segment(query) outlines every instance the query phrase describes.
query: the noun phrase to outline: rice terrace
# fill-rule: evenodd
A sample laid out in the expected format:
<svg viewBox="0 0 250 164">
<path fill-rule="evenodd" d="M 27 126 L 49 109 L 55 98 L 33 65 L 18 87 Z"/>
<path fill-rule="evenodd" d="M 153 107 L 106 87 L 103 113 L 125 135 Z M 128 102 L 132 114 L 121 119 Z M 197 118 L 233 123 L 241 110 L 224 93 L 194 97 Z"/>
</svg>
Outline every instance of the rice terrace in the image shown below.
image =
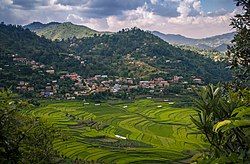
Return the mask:
<svg viewBox="0 0 250 164">
<path fill-rule="evenodd" d="M 62 131 L 63 135 L 54 141 L 54 148 L 61 154 L 71 159 L 78 159 L 86 162 L 99 163 L 162 163 L 177 161 L 178 162 L 190 158 L 199 150 L 205 149 L 206 145 L 203 141 L 201 136 L 194 133 L 196 130 L 194 125 L 190 119 L 190 115 L 194 114 L 194 110 L 190 108 L 177 108 L 171 107 L 171 103 L 162 101 L 158 101 L 150 99 L 140 99 L 130 103 L 122 102 L 103 102 L 98 104 L 93 102 L 73 101 L 45 102 L 38 108 L 25 111 L 27 113 L 46 120 L 54 126 Z"/>
</svg>

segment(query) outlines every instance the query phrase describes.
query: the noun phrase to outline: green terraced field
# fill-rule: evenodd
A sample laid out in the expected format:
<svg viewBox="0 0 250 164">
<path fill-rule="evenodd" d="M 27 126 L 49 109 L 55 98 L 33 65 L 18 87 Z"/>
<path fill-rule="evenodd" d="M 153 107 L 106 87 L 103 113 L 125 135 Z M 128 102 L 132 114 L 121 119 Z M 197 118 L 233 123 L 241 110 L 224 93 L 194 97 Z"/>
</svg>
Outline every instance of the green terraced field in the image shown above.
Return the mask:
<svg viewBox="0 0 250 164">
<path fill-rule="evenodd" d="M 166 163 L 176 161 L 180 161 L 191 157 L 197 151 L 206 147 L 200 136 L 191 133 L 196 130 L 190 119 L 190 115 L 195 113 L 192 109 L 186 108 L 173 108 L 166 102 L 158 102 L 146 99 L 147 100 L 137 100 L 131 103 L 122 103 L 116 104 L 102 103 L 98 106 L 93 103 L 85 104 L 79 101 L 57 102 L 45 103 L 40 107 L 25 112 L 44 119 L 60 129 L 64 135 L 63 138 L 59 138 L 54 141 L 54 147 L 63 155 L 73 159 L 83 159 L 81 160 L 97 163 Z M 126 139 L 119 138 L 119 136 L 126 137 Z"/>
</svg>

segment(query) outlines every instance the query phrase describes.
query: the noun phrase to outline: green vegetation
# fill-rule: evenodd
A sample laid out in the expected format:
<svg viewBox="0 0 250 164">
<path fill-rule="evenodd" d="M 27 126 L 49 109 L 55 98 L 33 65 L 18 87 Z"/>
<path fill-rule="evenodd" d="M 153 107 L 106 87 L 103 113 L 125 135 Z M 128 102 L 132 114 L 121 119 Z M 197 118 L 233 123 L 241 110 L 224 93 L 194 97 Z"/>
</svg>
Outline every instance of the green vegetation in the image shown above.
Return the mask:
<svg viewBox="0 0 250 164">
<path fill-rule="evenodd" d="M 205 153 L 202 158 L 203 162 L 211 162 L 226 163 L 230 162 L 239 163 L 249 161 L 250 133 L 250 114 L 250 110 L 249 103 L 250 94 L 249 90 L 241 90 L 237 92 L 232 90 L 228 91 L 223 91 L 221 87 L 215 87 L 211 85 L 210 86 L 204 87 L 201 91 L 196 93 L 200 96 L 195 102 L 196 105 L 197 117 L 190 116 L 192 121 L 193 121 L 200 131 L 200 132 L 206 136 L 206 141 L 211 145 L 209 153 Z"/>
<path fill-rule="evenodd" d="M 102 33 L 91 29 L 85 26 L 75 25 L 69 22 L 65 22 L 67 23 L 50 24 L 52 25 L 45 26 L 44 28 L 35 29 L 34 32 L 36 32 L 37 35 L 42 36 L 43 36 L 48 39 L 55 40 L 65 40 L 71 38 L 76 38 L 91 37 L 95 35 L 93 34 L 102 34 Z"/>
<path fill-rule="evenodd" d="M 187 108 L 176 108 L 172 107 L 166 102 L 159 102 L 145 99 L 132 102 L 103 102 L 99 104 L 91 102 L 67 101 L 54 101 L 50 102 L 46 101 L 41 104 L 41 107 L 34 109 L 26 110 L 25 114 L 32 115 L 46 120 L 56 128 L 60 129 L 64 137 L 56 139 L 53 143 L 56 150 L 61 154 L 72 159 L 77 159 L 81 161 L 97 162 L 102 163 L 126 163 L 130 162 L 163 163 L 183 160 L 189 158 L 200 150 L 206 148 L 206 144 L 202 140 L 202 135 L 192 134 L 197 131 L 189 118 L 190 114 L 194 114 L 194 110 Z M 119 136 L 126 137 L 126 139 L 119 138 Z"/>
<path fill-rule="evenodd" d="M 231 26 L 238 31 L 237 32 L 237 33 L 232 41 L 234 45 L 229 48 L 228 53 L 232 68 L 234 71 L 237 82 L 241 82 L 240 83 L 249 87 L 250 73 L 250 69 L 249 65 L 250 59 L 250 11 L 250 1 L 248 0 L 236 0 L 236 5 L 242 7 L 243 13 L 244 14 L 238 14 L 232 19 Z"/>
<path fill-rule="evenodd" d="M 131 29 L 126 29 L 111 35 L 104 35 L 96 37 L 79 39 L 75 41 L 75 46 L 71 47 L 72 51 L 81 56 L 86 61 L 86 65 L 84 66 L 84 70 L 88 70 L 88 76 L 95 74 L 100 74 L 115 75 L 129 77 L 136 77 L 147 74 L 148 76 L 152 76 L 156 74 L 161 74 L 168 79 L 175 75 L 183 76 L 185 79 L 190 80 L 192 76 L 202 77 L 206 83 L 213 83 L 221 81 L 227 81 L 231 79 L 230 71 L 225 68 L 227 63 L 215 62 L 209 58 L 205 58 L 198 54 L 191 51 L 182 50 L 171 45 L 165 42 L 164 41 L 148 32 L 135 28 Z"/>
<path fill-rule="evenodd" d="M 26 102 L 21 100 L 17 96 L 13 94 L 8 90 L 0 90 L 0 163 L 45 163 L 58 162 L 62 159 L 60 157 L 54 149 L 52 143 L 55 138 L 59 136 L 58 131 L 50 126 L 50 125 L 39 119 L 31 116 L 20 113 L 25 110 L 34 108 Z"/>
<path fill-rule="evenodd" d="M 196 104 L 197 118 L 191 116 L 191 119 L 195 124 L 202 134 L 206 135 L 206 141 L 210 144 L 210 148 L 208 152 L 202 154 L 196 161 L 203 163 L 249 163 L 250 145 L 250 101 L 249 78 L 249 50 L 250 36 L 249 38 L 250 30 L 249 26 L 250 10 L 250 0 L 236 0 L 236 5 L 242 7 L 244 12 L 241 14 L 237 14 L 232 20 L 232 26 L 238 30 L 232 42 L 234 45 L 229 48 L 228 54 L 231 63 L 231 67 L 234 71 L 235 76 L 234 79 L 234 83 L 223 87 L 215 87 L 212 85 L 205 87 L 197 93 L 198 97 L 195 102 Z"/>
<path fill-rule="evenodd" d="M 1 58 L 0 65 L 0 80 L 0 87 L 11 87 L 16 88 L 21 81 L 26 82 L 33 86 L 36 93 L 26 95 L 30 97 L 40 93 L 51 81 L 56 80 L 64 86 L 58 86 L 63 89 L 62 93 L 65 93 L 69 87 L 60 82 L 60 77 L 62 73 L 66 74 L 75 72 L 83 78 L 89 78 L 98 75 L 104 75 L 131 78 L 136 78 L 137 81 L 144 80 L 149 80 L 156 77 L 161 77 L 166 80 L 170 80 L 175 76 L 180 76 L 187 84 L 192 84 L 195 77 L 200 78 L 204 84 L 231 80 L 231 72 L 226 68 L 227 62 L 216 62 L 208 58 L 206 58 L 194 52 L 180 49 L 169 44 L 148 32 L 136 28 L 123 30 L 117 33 L 109 35 L 105 34 L 98 36 L 80 39 L 73 38 L 63 41 L 51 41 L 39 36 L 20 26 L 8 25 L 1 23 L 0 28 L 0 54 Z M 45 71 L 52 69 L 55 72 L 51 74 Z M 184 88 L 182 85 L 178 88 Z"/>
</svg>

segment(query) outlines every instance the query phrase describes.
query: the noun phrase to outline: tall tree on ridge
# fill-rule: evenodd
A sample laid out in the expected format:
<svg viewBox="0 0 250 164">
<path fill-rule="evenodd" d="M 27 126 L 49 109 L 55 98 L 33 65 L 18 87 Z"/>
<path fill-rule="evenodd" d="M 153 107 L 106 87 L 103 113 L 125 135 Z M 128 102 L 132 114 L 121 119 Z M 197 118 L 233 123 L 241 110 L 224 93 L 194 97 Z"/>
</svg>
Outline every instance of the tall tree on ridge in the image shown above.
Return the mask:
<svg viewBox="0 0 250 164">
<path fill-rule="evenodd" d="M 238 82 L 249 85 L 248 82 L 249 82 L 250 70 L 250 0 L 235 0 L 236 4 L 236 6 L 241 7 L 242 7 L 243 12 L 242 14 L 238 14 L 233 18 L 232 19 L 231 25 L 236 31 L 237 32 L 232 42 L 234 45 L 230 47 L 227 53 L 229 57 L 231 64 L 233 70 L 235 70 L 235 75 L 237 82 Z"/>
</svg>

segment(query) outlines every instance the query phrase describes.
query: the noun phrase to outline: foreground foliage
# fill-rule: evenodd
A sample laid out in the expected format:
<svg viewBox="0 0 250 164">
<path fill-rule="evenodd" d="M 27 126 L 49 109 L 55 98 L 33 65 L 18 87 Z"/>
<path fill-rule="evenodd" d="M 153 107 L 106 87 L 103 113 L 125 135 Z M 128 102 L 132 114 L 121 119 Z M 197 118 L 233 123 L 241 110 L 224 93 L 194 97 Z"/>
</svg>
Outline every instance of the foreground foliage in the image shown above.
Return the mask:
<svg viewBox="0 0 250 164">
<path fill-rule="evenodd" d="M 210 143 L 210 151 L 203 156 L 203 162 L 217 162 L 221 163 L 226 162 L 243 162 L 249 160 L 250 134 L 250 129 L 249 131 L 250 123 L 250 101 L 250 94 L 249 90 L 231 91 L 233 90 L 226 91 L 219 87 L 215 87 L 212 85 L 203 88 L 201 91 L 197 92 L 199 98 L 195 100 L 197 115 L 196 117 L 191 116 L 191 120 L 193 121 L 200 131 L 200 132 L 206 136 L 206 141 Z"/>
<path fill-rule="evenodd" d="M 46 124 L 40 120 L 36 118 L 21 114 L 20 111 L 26 109 L 30 109 L 33 107 L 25 101 L 20 100 L 17 96 L 13 94 L 8 90 L 0 90 L 0 163 L 52 163 L 57 161 L 60 159 L 56 152 L 53 149 L 52 142 L 56 135 L 57 135 L 57 131 Z"/>
<path fill-rule="evenodd" d="M 237 32 L 233 40 L 232 39 L 233 46 L 229 48 L 228 52 L 228 56 L 230 57 L 231 64 L 236 76 L 237 82 L 241 83 L 241 85 L 248 85 L 249 88 L 250 66 L 250 36 L 250 0 L 234 0 L 236 1 L 236 5 L 242 7 L 243 13 L 244 14 L 237 14 L 232 20 L 231 25 Z"/>
</svg>

